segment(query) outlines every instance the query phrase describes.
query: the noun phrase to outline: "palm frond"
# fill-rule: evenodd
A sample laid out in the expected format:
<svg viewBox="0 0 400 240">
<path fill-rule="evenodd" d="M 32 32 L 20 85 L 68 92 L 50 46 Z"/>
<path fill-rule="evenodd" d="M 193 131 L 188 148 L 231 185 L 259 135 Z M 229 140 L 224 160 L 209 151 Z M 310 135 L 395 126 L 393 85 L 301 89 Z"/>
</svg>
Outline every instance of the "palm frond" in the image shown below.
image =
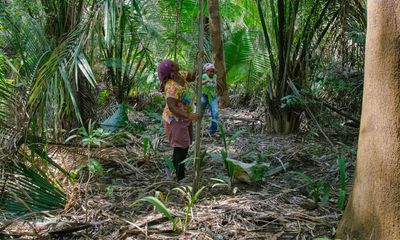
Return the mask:
<svg viewBox="0 0 400 240">
<path fill-rule="evenodd" d="M 143 62 L 146 58 L 147 50 L 146 46 L 149 40 L 146 36 L 149 25 L 143 25 L 147 22 L 140 8 L 142 5 L 135 1 L 128 2 L 120 0 L 105 0 L 99 8 L 94 20 L 97 24 L 97 34 L 99 50 L 104 63 L 107 68 L 107 79 L 111 84 L 118 102 L 121 103 L 125 101 L 134 82 L 134 78 L 138 76 L 138 71 L 142 69 Z"/>
<path fill-rule="evenodd" d="M 43 130 L 48 128 L 57 129 L 63 124 L 64 116 L 71 116 L 73 112 L 80 123 L 81 121 L 79 109 L 75 99 L 77 94 L 74 86 L 77 86 L 78 78 L 77 74 L 78 70 L 82 73 L 91 85 L 95 85 L 94 75 L 82 51 L 86 39 L 85 28 L 84 24 L 79 25 L 71 31 L 57 47 L 51 49 L 44 32 L 40 28 L 39 24 L 33 19 L 28 16 L 13 16 L 4 5 L 0 4 L 1 11 L 0 20 L 1 25 L 6 26 L 6 30 L 2 32 L 2 36 L 9 40 L 10 47 L 15 52 L 14 56 L 7 56 L 21 59 L 21 64 L 14 65 L 9 61 L 12 68 L 16 71 L 17 77 L 14 84 L 21 84 L 24 89 L 22 99 L 25 105 L 24 110 L 32 118 L 28 119 L 35 122 L 32 130 L 39 134 L 43 134 Z M 57 130 L 53 134 L 58 135 Z M 71 80 L 75 78 L 75 83 Z"/>
<path fill-rule="evenodd" d="M 66 200 L 66 195 L 54 182 L 50 181 L 45 174 L 38 172 L 38 170 L 20 163 L 13 166 L 12 170 L 8 172 L 0 178 L 0 209 L 13 213 L 21 214 L 27 212 L 33 212 L 47 210 L 56 210 L 64 207 Z"/>
</svg>

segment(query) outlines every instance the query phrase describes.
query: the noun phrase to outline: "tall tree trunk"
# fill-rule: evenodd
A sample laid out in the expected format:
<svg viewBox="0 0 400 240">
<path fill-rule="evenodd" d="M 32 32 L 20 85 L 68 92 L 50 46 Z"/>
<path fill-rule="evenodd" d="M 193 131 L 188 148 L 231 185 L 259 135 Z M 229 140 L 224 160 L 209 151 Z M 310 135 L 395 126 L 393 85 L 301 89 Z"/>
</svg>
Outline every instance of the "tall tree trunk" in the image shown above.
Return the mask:
<svg viewBox="0 0 400 240">
<path fill-rule="evenodd" d="M 353 189 L 349 202 L 338 228 L 338 237 L 345 239 L 357 239 L 396 240 L 400 239 L 400 111 L 400 76 L 399 67 L 400 59 L 400 2 L 392 0 L 381 0 L 377 1 L 368 1 L 368 23 L 363 104 L 358 149 L 357 164 Z"/>
<path fill-rule="evenodd" d="M 228 89 L 226 81 L 226 72 L 224 52 L 222 36 L 222 32 L 221 19 L 219 9 L 219 0 L 207 0 L 208 11 L 210 18 L 210 31 L 211 41 L 212 55 L 213 61 L 216 67 L 218 79 L 217 77 L 217 93 L 219 101 L 221 108 L 229 107 L 229 102 Z"/>
</svg>

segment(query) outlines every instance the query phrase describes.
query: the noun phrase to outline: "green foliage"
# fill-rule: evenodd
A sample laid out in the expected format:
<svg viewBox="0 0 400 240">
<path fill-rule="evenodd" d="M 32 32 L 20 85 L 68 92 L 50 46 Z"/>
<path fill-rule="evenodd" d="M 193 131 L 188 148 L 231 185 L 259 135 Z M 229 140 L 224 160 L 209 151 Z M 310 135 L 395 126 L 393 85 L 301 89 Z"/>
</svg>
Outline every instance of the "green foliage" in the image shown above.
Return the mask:
<svg viewBox="0 0 400 240">
<path fill-rule="evenodd" d="M 166 194 L 162 194 L 164 193 L 160 191 L 155 191 L 155 197 L 161 201 L 165 204 L 167 204 L 170 193 L 169 191 L 168 194 L 164 195 Z"/>
<path fill-rule="evenodd" d="M 247 63 L 248 55 L 250 51 L 250 43 L 248 37 L 248 33 L 249 34 L 247 30 L 243 28 L 231 33 L 230 39 L 227 42 L 224 47 L 225 53 L 227 73 L 227 79 L 228 83 L 234 83 L 232 82 L 243 81 L 247 77 L 248 71 L 248 67 Z"/>
<path fill-rule="evenodd" d="M 106 142 L 106 141 L 102 139 L 110 135 L 106 132 L 101 128 L 100 128 L 93 130 L 86 131 L 86 129 L 85 128 L 81 128 L 81 133 L 83 137 L 83 138 L 81 141 L 82 146 L 89 146 L 94 145 L 99 147 Z"/>
<path fill-rule="evenodd" d="M 231 159 L 229 158 L 228 153 L 228 148 L 233 142 L 242 133 L 246 131 L 242 129 L 237 131 L 229 138 L 226 136 L 224 127 L 222 123 L 218 122 L 218 126 L 221 137 L 223 141 L 224 147 L 220 152 L 221 156 L 226 168 L 228 176 L 230 177 L 230 187 L 234 177 L 238 178 L 248 183 L 260 181 L 268 168 L 267 164 L 257 162 L 257 160 L 255 164 L 250 164 Z"/>
<path fill-rule="evenodd" d="M 112 186 L 107 186 L 105 190 L 106 191 L 105 194 L 106 196 L 111 197 L 113 195 L 114 191 L 114 187 Z"/>
<path fill-rule="evenodd" d="M 172 190 L 180 192 L 186 201 L 186 213 L 183 225 L 183 231 L 185 231 L 189 222 L 189 217 L 193 207 L 198 198 L 200 194 L 205 188 L 205 187 L 200 188 L 196 193 L 193 193 L 192 187 L 188 186 L 180 186 L 182 187 L 175 188 Z"/>
<path fill-rule="evenodd" d="M 19 110 L 25 112 L 29 117 L 29 122 L 31 126 L 29 131 L 43 138 L 48 136 L 40 136 L 51 126 L 55 131 L 54 135 L 58 136 L 60 127 L 62 124 L 62 119 L 75 116 L 80 122 L 80 114 L 75 98 L 72 85 L 72 80 L 78 81 L 75 72 L 81 71 L 85 75 L 88 82 L 93 86 L 95 83 L 93 74 L 82 52 L 85 36 L 85 30 L 84 26 L 78 26 L 72 30 L 67 32 L 63 32 L 64 38 L 60 39 L 56 44 L 52 45 L 47 37 L 45 32 L 38 23 L 27 14 L 16 15 L 11 12 L 8 6 L 2 3 L 0 6 L 0 24 L 6 31 L 0 31 L 0 38 L 6 39 L 7 44 L 7 48 L 13 53 L 6 56 L 9 67 L 12 72 L 13 83 L 22 90 L 13 92 L 24 108 Z"/>
<path fill-rule="evenodd" d="M 136 123 L 128 122 L 126 126 L 118 131 L 121 133 L 124 133 L 129 132 L 127 133 L 139 134 L 143 133 L 146 129 L 144 125 L 139 123 Z"/>
<path fill-rule="evenodd" d="M 29 144 L 28 147 L 30 151 L 30 158 L 33 162 L 34 161 L 36 156 L 41 161 L 36 164 L 43 165 L 43 167 L 47 167 L 47 165 L 49 165 L 55 168 L 65 175 L 65 176 L 69 177 L 69 176 L 68 172 L 64 169 L 50 157 L 46 149 L 37 144 Z M 24 157 L 25 158 L 21 160 L 25 160 L 28 159 L 28 154 L 29 153 L 25 152 L 23 153 Z"/>
<path fill-rule="evenodd" d="M 224 125 L 220 122 L 217 123 L 220 134 L 224 144 L 224 148 L 225 152 L 228 152 L 228 147 L 236 140 L 238 136 L 246 131 L 245 129 L 240 129 L 235 132 L 230 136 L 232 137 L 227 137 L 226 133 L 225 135 L 225 130 Z"/>
<path fill-rule="evenodd" d="M 333 5 L 333 1 L 318 1 L 310 2 L 297 0 L 293 1 L 284 0 L 276 2 L 267 0 L 265 5 L 263 1 L 257 1 L 258 9 L 261 20 L 265 43 L 269 56 L 270 66 L 272 74 L 272 81 L 268 90 L 272 100 L 281 98 L 287 95 L 287 85 L 286 80 L 289 78 L 298 80 L 298 85 L 302 87 L 307 66 L 306 55 L 312 48 L 317 48 L 321 41 L 325 36 L 327 32 L 322 30 L 326 28 L 323 24 L 324 21 L 333 21 L 335 17 L 329 19 L 330 15 L 334 10 Z"/>
<path fill-rule="evenodd" d="M 101 107 L 103 107 L 106 103 L 106 102 L 110 95 L 110 93 L 108 89 L 104 89 L 102 90 L 101 90 L 97 98 L 97 104 Z"/>
<path fill-rule="evenodd" d="M 223 148 L 220 153 L 226 169 L 227 171 L 228 176 L 230 179 L 230 183 L 231 185 L 234 174 L 234 169 L 228 162 L 228 155 L 227 150 L 226 152 Z"/>
<path fill-rule="evenodd" d="M 299 172 L 294 172 L 294 173 L 302 178 L 307 184 L 307 191 L 310 198 L 316 203 L 320 202 L 324 205 L 328 203 L 332 189 L 331 185 L 325 181 L 323 180 L 313 180 L 308 176 L 303 173 Z"/>
<path fill-rule="evenodd" d="M 158 26 L 157 28 L 159 36 L 161 48 L 158 46 L 157 51 L 162 51 L 160 56 L 167 56 L 181 64 L 183 68 L 187 68 L 193 65 L 193 62 L 197 47 L 196 45 L 197 41 L 196 37 L 197 31 L 198 21 L 195 16 L 198 16 L 199 10 L 198 1 L 192 0 L 182 0 L 178 1 L 172 0 L 162 0 L 158 2 L 157 6 L 153 6 L 157 11 L 153 20 L 157 23 L 152 26 Z"/>
<path fill-rule="evenodd" d="M 236 170 L 234 166 L 228 160 L 228 148 L 230 144 L 231 144 L 233 139 L 227 139 L 227 138 L 223 124 L 220 122 L 218 122 L 218 128 L 222 139 L 224 144 L 224 148 L 221 151 L 221 155 L 227 171 L 228 176 L 230 177 L 230 185 L 228 186 L 231 186 L 234 175 Z M 240 130 L 237 132 L 238 133 L 233 135 L 235 139 L 236 139 L 239 134 L 242 131 Z"/>
<path fill-rule="evenodd" d="M 268 167 L 266 164 L 262 163 L 246 163 L 236 160 L 227 158 L 229 159 L 226 160 L 231 176 L 231 178 L 235 178 L 243 182 L 250 184 L 254 182 L 256 182 L 261 181 Z"/>
<path fill-rule="evenodd" d="M 144 160 L 147 161 L 150 159 L 150 154 L 149 150 L 151 146 L 151 144 L 150 137 L 146 136 L 143 139 L 143 152 Z"/>
<path fill-rule="evenodd" d="M 251 167 L 252 176 L 251 174 L 251 180 L 252 182 L 256 182 L 261 181 L 267 171 L 269 167 L 267 165 L 258 163 Z"/>
<path fill-rule="evenodd" d="M 160 114 L 153 111 L 151 111 L 147 110 L 146 112 L 145 110 L 145 114 L 150 117 L 156 120 L 161 122 L 162 120 L 162 116 Z"/>
<path fill-rule="evenodd" d="M 131 206 L 135 205 L 140 202 L 146 202 L 150 203 L 159 211 L 171 222 L 172 226 L 172 230 L 175 231 L 180 228 L 184 231 L 186 230 L 189 223 L 189 219 L 191 214 L 193 215 L 192 210 L 200 194 L 204 190 L 204 186 L 195 193 L 193 193 L 191 186 L 182 186 L 173 189 L 173 191 L 179 192 L 185 200 L 186 204 L 185 209 L 185 218 L 183 224 L 180 218 L 178 217 L 174 219 L 169 210 L 163 202 L 158 199 L 159 198 L 165 202 L 167 202 L 169 193 L 167 196 L 163 196 L 161 192 L 156 192 L 156 197 L 150 196 L 145 197 L 135 201 L 131 205 Z"/>
<path fill-rule="evenodd" d="M 94 173 L 96 173 L 100 175 L 101 176 L 104 174 L 104 170 L 102 166 L 98 161 L 94 160 L 90 160 L 88 164 L 87 162 L 87 167 L 89 171 L 89 172 Z"/>
<path fill-rule="evenodd" d="M 236 195 L 236 193 L 240 190 L 236 187 L 234 187 L 231 189 L 230 183 L 226 183 L 224 180 L 217 178 L 210 178 L 210 180 L 215 182 L 217 183 L 213 184 L 211 188 L 222 187 L 227 187 L 229 191 L 230 190 L 232 191 L 230 192 L 234 195 Z"/>
<path fill-rule="evenodd" d="M 172 160 L 171 157 L 167 156 L 164 156 L 164 160 L 169 170 L 173 171 L 174 169 L 175 171 L 175 168 Z"/>
<path fill-rule="evenodd" d="M 361 32 L 357 31 L 349 31 L 351 32 L 347 32 L 347 36 L 357 44 L 365 45 L 366 41 L 366 32 L 364 31 Z"/>
<path fill-rule="evenodd" d="M 107 69 L 108 80 L 112 86 L 114 95 L 118 103 L 122 103 L 126 101 L 131 89 L 135 83 L 133 80 L 141 75 L 149 60 L 149 52 L 145 45 L 146 44 L 145 37 L 146 30 L 143 26 L 141 11 L 137 1 L 133 0 L 129 2 L 121 0 L 106 0 L 101 3 L 93 23 L 98 26 L 94 29 L 97 30 L 96 35 L 98 39 L 98 45 L 91 45 L 93 52 L 97 47 L 101 55 L 103 62 Z M 139 70 L 140 66 L 144 69 Z"/>
<path fill-rule="evenodd" d="M 293 94 L 288 95 L 282 98 L 281 99 L 281 108 L 298 108 L 304 106 L 303 100 L 301 98 L 297 96 L 293 93 Z"/>
<path fill-rule="evenodd" d="M 322 99 L 327 102 L 334 103 L 334 105 L 340 109 L 346 109 L 347 112 L 351 112 L 355 114 L 359 115 L 361 111 L 361 107 L 363 83 L 363 72 L 353 70 L 350 72 L 342 70 L 340 65 L 337 66 L 332 66 L 325 69 L 321 69 L 313 81 L 312 90 L 314 96 L 322 96 Z"/>
<path fill-rule="evenodd" d="M 59 133 L 62 132 L 61 126 L 75 114 L 76 119 L 80 122 L 80 114 L 76 103 L 72 85 L 72 81 L 77 79 L 73 72 L 82 72 L 91 84 L 95 85 L 93 75 L 81 50 L 85 36 L 83 28 L 78 27 L 70 31 L 63 31 L 63 38 L 57 39 L 57 44 L 53 44 L 55 39 L 48 39 L 46 32 L 31 16 L 22 11 L 17 14 L 12 10 L 10 6 L 0 2 L 0 26 L 4 27 L 0 33 L 1 43 L 4 39 L 7 46 L 2 45 L 2 49 L 7 49 L 4 59 L 8 66 L 6 75 L 11 78 L 9 82 L 11 87 L 7 93 L 7 98 L 0 93 L 0 106 L 6 98 L 7 107 L 18 111 L 7 111 L 4 119 L 0 119 L 1 130 L 11 131 L 13 136 L 7 137 L 11 143 L 15 141 L 15 152 L 10 152 L 10 158 L 25 166 L 19 166 L 16 171 L 9 171 L 10 179 L 4 182 L 3 190 L 5 194 L 11 193 L 12 198 L 4 197 L 4 201 L 12 199 L 11 209 L 8 203 L 0 204 L 10 211 L 38 211 L 58 209 L 64 207 L 65 201 L 65 193 L 49 178 L 48 167 L 52 165 L 68 176 L 65 170 L 50 158 L 47 152 L 47 137 L 59 137 Z M 21 155 L 16 155 L 16 151 L 23 144 L 28 147 L 31 153 L 23 151 Z M 50 128 L 54 130 L 52 136 L 48 134 Z M 4 86 L 2 79 L 0 86 Z M 32 162 L 28 164 L 25 159 Z M 1 140 L 5 135 L 1 134 Z M 83 77 L 80 81 L 84 81 Z"/>
<path fill-rule="evenodd" d="M 173 229 L 175 232 L 177 222 L 172 216 L 169 211 L 169 210 L 160 200 L 155 197 L 151 196 L 148 196 L 137 200 L 130 205 L 131 206 L 138 204 L 140 202 L 146 202 L 150 203 L 168 219 L 173 225 Z"/>
<path fill-rule="evenodd" d="M 79 165 L 79 166 L 70 172 L 72 179 L 76 179 L 79 174 L 85 169 L 87 169 L 88 170 L 90 174 L 99 174 L 100 176 L 104 175 L 104 169 L 100 163 L 98 161 L 91 159 L 88 163 Z"/>
<path fill-rule="evenodd" d="M 66 196 L 64 192 L 57 183 L 49 179 L 43 171 L 21 163 L 13 167 L 11 172 L 4 178 L 0 178 L 1 189 L 0 196 L 0 209 L 8 211 L 12 213 L 22 214 L 28 212 L 32 212 L 54 210 L 63 208 L 66 202 Z"/>
<path fill-rule="evenodd" d="M 93 146 L 95 146 L 99 147 L 103 144 L 107 142 L 104 140 L 112 135 L 108 132 L 101 128 L 95 128 L 96 123 L 89 122 L 88 128 L 87 130 L 84 126 L 78 129 L 78 134 L 71 135 L 71 136 L 66 139 L 66 143 L 76 138 L 81 138 L 80 142 L 83 147 L 87 147 L 89 148 Z"/>
</svg>

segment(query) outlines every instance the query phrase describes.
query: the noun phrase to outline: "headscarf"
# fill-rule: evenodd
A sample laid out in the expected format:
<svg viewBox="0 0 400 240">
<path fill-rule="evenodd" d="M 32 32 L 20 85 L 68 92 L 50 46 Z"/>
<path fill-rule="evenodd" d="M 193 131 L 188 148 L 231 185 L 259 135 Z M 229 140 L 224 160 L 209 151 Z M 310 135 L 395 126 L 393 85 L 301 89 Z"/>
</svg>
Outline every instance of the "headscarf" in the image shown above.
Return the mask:
<svg viewBox="0 0 400 240">
<path fill-rule="evenodd" d="M 165 85 L 167 81 L 173 77 L 171 73 L 172 71 L 173 62 L 171 60 L 167 59 L 160 62 L 157 68 L 158 77 L 160 81 L 161 85 L 160 86 L 160 92 L 164 92 L 165 90 Z"/>
<path fill-rule="evenodd" d="M 206 63 L 203 67 L 203 71 L 205 71 L 205 72 L 209 70 L 216 70 L 215 66 L 213 65 L 215 64 L 210 63 Z"/>
</svg>

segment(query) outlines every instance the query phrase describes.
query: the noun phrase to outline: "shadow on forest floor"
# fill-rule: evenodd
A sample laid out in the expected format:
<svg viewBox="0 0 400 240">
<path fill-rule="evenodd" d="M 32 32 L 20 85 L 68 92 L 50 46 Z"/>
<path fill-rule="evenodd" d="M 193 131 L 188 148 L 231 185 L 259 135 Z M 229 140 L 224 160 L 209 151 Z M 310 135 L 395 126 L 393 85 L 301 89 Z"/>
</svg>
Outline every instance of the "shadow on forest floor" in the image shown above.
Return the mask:
<svg viewBox="0 0 400 240">
<path fill-rule="evenodd" d="M 158 122 L 153 123 L 155 131 L 146 133 L 150 136 L 154 147 L 148 160 L 143 157 L 139 136 L 136 143 L 129 146 L 117 148 L 96 149 L 91 153 L 92 157 L 100 162 L 106 171 L 105 175 L 92 178 L 85 192 L 84 182 L 71 184 L 67 187 L 68 197 L 68 209 L 53 215 L 48 215 L 30 226 L 23 222 L 12 224 L 6 230 L 10 233 L 23 228 L 32 233 L 32 238 L 41 235 L 41 231 L 60 228 L 73 229 L 75 223 L 87 223 L 82 225 L 85 230 L 60 233 L 48 238 L 65 239 L 220 239 L 311 239 L 318 236 L 333 237 L 341 212 L 337 206 L 339 187 L 337 155 L 324 141 L 310 131 L 297 135 L 279 135 L 261 134 L 261 126 L 259 122 L 245 119 L 252 119 L 252 113 L 227 109 L 220 112 L 229 136 L 239 129 L 246 129 L 232 144 L 229 149 L 229 157 L 247 162 L 255 159 L 268 163 L 271 169 L 278 169 L 275 173 L 252 185 L 237 182 L 233 183 L 238 190 L 235 195 L 225 187 L 210 187 L 215 183 L 209 179 L 214 178 L 226 179 L 226 171 L 222 160 L 217 157 L 222 147 L 222 140 L 204 136 L 203 145 L 213 157 L 206 157 L 203 169 L 203 184 L 206 188 L 194 206 L 193 215 L 184 234 L 173 232 L 171 223 L 150 205 L 145 203 L 129 206 L 136 200 L 145 196 L 154 196 L 156 191 L 161 192 L 163 196 L 170 195 L 166 205 L 174 216 L 184 216 L 184 206 L 182 197 L 171 190 L 178 185 L 163 160 L 171 155 L 171 151 L 158 128 Z M 302 172 L 313 181 L 322 180 L 333 186 L 330 197 L 326 204 L 316 204 L 311 200 L 310 185 L 301 175 L 293 172 Z M 77 162 L 86 160 L 85 152 L 64 147 L 63 151 L 55 152 L 57 159 L 68 168 L 73 170 Z M 350 192 L 355 157 L 354 152 L 347 155 L 347 192 Z M 190 163 L 186 170 L 191 180 L 192 167 Z M 354 143 L 350 148 L 356 148 Z M 50 221 L 53 225 L 44 223 Z"/>
</svg>

